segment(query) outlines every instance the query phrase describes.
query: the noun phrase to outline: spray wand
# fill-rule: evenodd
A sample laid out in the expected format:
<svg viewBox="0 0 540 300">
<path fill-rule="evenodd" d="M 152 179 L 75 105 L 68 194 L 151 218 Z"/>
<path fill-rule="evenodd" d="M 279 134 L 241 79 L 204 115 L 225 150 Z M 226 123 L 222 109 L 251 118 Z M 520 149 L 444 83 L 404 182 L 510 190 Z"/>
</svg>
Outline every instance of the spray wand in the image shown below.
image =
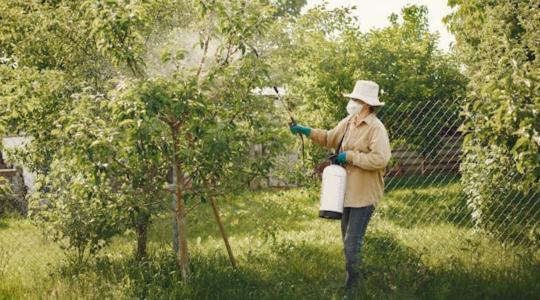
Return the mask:
<svg viewBox="0 0 540 300">
<path fill-rule="evenodd" d="M 288 106 L 286 101 L 282 98 L 277 87 L 274 84 L 273 88 L 276 93 L 278 99 L 281 103 L 285 109 L 291 121 L 291 122 L 288 123 L 289 126 L 293 126 L 297 125 L 296 121 L 293 116 L 290 106 Z M 305 144 L 304 139 L 301 133 L 298 133 L 299 136 L 301 141 L 302 161 L 304 167 L 305 169 Z M 257 58 L 260 58 L 258 51 L 252 46 L 248 44 L 249 48 L 250 47 Z M 265 69 L 265 74 L 267 78 L 270 82 L 272 81 L 269 74 L 268 74 Z"/>
<path fill-rule="evenodd" d="M 273 85 L 273 88 L 276 93 L 278 99 L 282 104 L 287 112 L 289 116 L 291 121 L 288 125 L 291 127 L 297 125 L 297 124 L 293 116 L 290 108 L 281 96 L 277 87 Z M 305 166 L 305 145 L 303 135 L 300 133 L 298 133 L 299 136 L 301 141 L 302 161 L 304 168 Z"/>
</svg>

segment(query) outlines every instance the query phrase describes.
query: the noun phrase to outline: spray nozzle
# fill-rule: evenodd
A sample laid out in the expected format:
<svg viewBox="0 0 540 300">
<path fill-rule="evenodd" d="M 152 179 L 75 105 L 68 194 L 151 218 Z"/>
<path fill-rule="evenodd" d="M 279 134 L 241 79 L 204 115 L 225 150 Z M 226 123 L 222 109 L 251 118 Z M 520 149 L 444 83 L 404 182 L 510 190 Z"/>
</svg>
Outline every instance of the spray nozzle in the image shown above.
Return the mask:
<svg viewBox="0 0 540 300">
<path fill-rule="evenodd" d="M 296 126 L 297 124 L 297 123 L 294 118 L 291 117 L 291 121 L 287 124 L 291 127 Z"/>
<path fill-rule="evenodd" d="M 328 157 L 327 160 L 331 162 L 331 164 L 337 164 L 337 160 L 338 154 L 336 153 L 337 154 L 333 154 Z"/>
</svg>

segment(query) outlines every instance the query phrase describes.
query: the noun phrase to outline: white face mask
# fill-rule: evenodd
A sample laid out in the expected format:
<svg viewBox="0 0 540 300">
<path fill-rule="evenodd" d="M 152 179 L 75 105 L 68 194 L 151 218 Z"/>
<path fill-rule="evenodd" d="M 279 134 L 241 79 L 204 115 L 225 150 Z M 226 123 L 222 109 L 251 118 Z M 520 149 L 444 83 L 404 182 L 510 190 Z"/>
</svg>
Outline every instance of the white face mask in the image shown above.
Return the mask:
<svg viewBox="0 0 540 300">
<path fill-rule="evenodd" d="M 349 115 L 354 115 L 360 111 L 363 107 L 363 105 L 352 99 L 350 99 L 348 103 L 346 108 Z"/>
</svg>

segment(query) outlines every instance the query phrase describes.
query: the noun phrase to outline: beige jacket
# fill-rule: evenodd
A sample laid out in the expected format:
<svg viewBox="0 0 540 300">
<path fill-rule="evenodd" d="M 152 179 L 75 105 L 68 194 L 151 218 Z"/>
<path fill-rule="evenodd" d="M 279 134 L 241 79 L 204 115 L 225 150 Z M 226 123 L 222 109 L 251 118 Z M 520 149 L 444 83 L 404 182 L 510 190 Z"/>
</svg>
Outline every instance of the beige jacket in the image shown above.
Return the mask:
<svg viewBox="0 0 540 300">
<path fill-rule="evenodd" d="M 342 147 L 342 151 L 346 151 L 347 162 L 344 166 L 347 171 L 347 180 L 344 207 L 361 207 L 368 206 L 372 204 L 376 205 L 382 198 L 384 187 L 384 178 L 385 169 L 391 157 L 391 150 L 387 130 L 379 119 L 372 112 L 364 118 L 360 119 L 357 114 L 353 117 L 349 116 L 339 122 L 337 126 L 331 130 L 312 129 L 310 137 L 314 142 L 326 148 L 335 149 L 343 136 L 347 125 L 349 124 L 349 128 L 343 140 Z"/>
</svg>

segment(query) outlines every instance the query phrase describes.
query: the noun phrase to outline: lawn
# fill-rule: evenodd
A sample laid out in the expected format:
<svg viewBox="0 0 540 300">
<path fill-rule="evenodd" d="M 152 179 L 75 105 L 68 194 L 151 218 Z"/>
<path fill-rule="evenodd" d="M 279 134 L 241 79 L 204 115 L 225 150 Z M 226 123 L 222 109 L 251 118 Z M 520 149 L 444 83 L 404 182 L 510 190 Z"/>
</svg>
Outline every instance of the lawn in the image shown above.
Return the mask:
<svg viewBox="0 0 540 300">
<path fill-rule="evenodd" d="M 202 205 L 188 216 L 192 275 L 190 283 L 182 283 L 171 250 L 171 217 L 166 212 L 153 220 L 149 244 L 151 255 L 148 260 L 136 261 L 133 257 L 135 243 L 132 231 L 117 238 L 99 256 L 95 261 L 84 267 L 76 267 L 66 264 L 61 250 L 54 244 L 43 239 L 39 230 L 26 220 L 13 217 L 0 221 L 0 299 L 32 299 L 36 298 L 85 299 L 104 298 L 127 299 L 137 298 L 158 299 L 168 298 L 187 299 L 341 299 L 338 287 L 344 279 L 344 267 L 339 222 L 317 218 L 318 188 L 313 187 L 285 190 L 268 190 L 244 193 L 219 202 L 220 208 L 239 267 L 232 269 L 209 205 Z M 474 230 L 470 221 L 456 177 L 426 182 L 419 178 L 389 180 L 386 197 L 376 209 L 365 240 L 364 257 L 367 278 L 356 296 L 361 299 L 537 299 L 540 292 L 540 252 L 536 249 L 509 245 Z"/>
</svg>

